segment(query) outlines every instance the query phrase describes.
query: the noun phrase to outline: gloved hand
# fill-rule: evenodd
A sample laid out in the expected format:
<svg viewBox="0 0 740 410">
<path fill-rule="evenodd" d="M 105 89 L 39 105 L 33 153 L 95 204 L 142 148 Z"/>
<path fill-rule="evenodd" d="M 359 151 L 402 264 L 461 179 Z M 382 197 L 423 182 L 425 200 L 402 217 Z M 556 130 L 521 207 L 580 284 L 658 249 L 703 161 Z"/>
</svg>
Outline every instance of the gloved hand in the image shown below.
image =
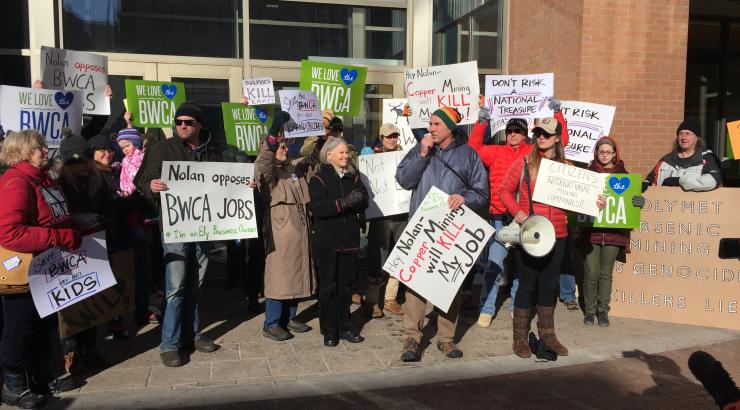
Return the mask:
<svg viewBox="0 0 740 410">
<path fill-rule="evenodd" d="M 664 179 L 662 183 L 662 186 L 671 186 L 675 187 L 679 186 L 679 177 L 669 177 L 665 179 Z"/>
<path fill-rule="evenodd" d="M 548 108 L 549 108 L 556 112 L 559 112 L 561 108 L 561 102 L 557 97 L 553 96 L 552 96 L 548 98 L 549 103 L 548 104 Z"/>
<path fill-rule="evenodd" d="M 279 146 L 279 141 L 277 137 L 270 134 L 265 139 L 265 143 L 267 147 L 270 152 L 276 152 Z"/>
<path fill-rule="evenodd" d="M 491 115 L 489 108 L 484 105 L 479 108 L 478 117 L 478 121 L 482 124 L 486 124 L 490 121 Z"/>
<path fill-rule="evenodd" d="M 642 188 L 641 193 L 642 193 L 646 192 L 650 185 L 651 185 L 649 181 L 643 181 L 642 184 Z"/>
<path fill-rule="evenodd" d="M 52 241 L 54 246 L 60 246 L 66 248 L 70 250 L 74 250 L 78 249 L 81 244 L 81 237 L 79 231 L 73 229 L 65 228 L 57 229 L 52 231 Z"/>
<path fill-rule="evenodd" d="M 280 110 L 276 113 L 269 131 L 269 134 L 273 136 L 277 136 L 280 131 L 281 127 L 291 119 L 290 115 L 288 112 Z"/>
<path fill-rule="evenodd" d="M 359 190 L 355 189 L 340 200 L 340 205 L 343 210 L 350 209 L 355 207 L 361 203 L 363 199 L 363 195 Z"/>
<path fill-rule="evenodd" d="M 638 208 L 643 208 L 645 204 L 645 199 L 643 196 L 639 195 L 636 195 L 632 197 L 632 202 L 633 206 L 640 207 Z"/>
<path fill-rule="evenodd" d="M 403 108 L 403 116 L 408 117 L 412 115 L 412 111 L 409 104 L 407 103 L 406 103 Z"/>
</svg>

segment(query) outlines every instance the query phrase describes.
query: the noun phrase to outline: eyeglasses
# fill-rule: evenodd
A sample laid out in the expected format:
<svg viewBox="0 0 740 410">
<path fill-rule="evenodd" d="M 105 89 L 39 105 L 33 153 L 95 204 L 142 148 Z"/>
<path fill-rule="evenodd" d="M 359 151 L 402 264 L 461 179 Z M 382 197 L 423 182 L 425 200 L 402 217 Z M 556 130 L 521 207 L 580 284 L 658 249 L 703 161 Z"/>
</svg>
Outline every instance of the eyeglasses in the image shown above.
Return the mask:
<svg viewBox="0 0 740 410">
<path fill-rule="evenodd" d="M 597 151 L 598 155 L 609 156 L 613 155 L 616 153 L 613 151 Z"/>
<path fill-rule="evenodd" d="M 514 133 L 515 134 L 519 134 L 524 135 L 524 131 L 520 128 L 510 128 L 505 130 L 506 135 Z"/>
<path fill-rule="evenodd" d="M 191 127 L 194 125 L 196 121 L 194 120 L 187 120 L 175 119 L 175 122 L 176 126 L 180 126 L 184 124 L 186 126 Z"/>
<path fill-rule="evenodd" d="M 280 144 L 278 147 L 278 149 L 283 149 L 288 150 L 288 149 L 287 145 L 283 144 Z"/>
<path fill-rule="evenodd" d="M 48 147 L 45 145 L 39 145 L 41 146 L 36 146 L 32 148 L 32 151 L 38 150 L 41 151 L 48 151 Z"/>
</svg>

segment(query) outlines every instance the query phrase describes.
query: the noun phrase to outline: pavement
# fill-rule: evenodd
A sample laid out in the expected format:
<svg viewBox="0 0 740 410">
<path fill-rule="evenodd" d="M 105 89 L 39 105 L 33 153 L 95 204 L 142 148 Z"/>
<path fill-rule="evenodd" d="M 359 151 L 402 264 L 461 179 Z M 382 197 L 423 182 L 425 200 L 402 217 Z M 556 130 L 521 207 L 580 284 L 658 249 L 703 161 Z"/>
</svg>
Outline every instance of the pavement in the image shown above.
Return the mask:
<svg viewBox="0 0 740 410">
<path fill-rule="evenodd" d="M 468 311 L 459 323 L 456 337 L 465 357 L 450 360 L 435 348 L 434 312 L 430 312 L 422 359 L 419 363 L 401 363 L 402 316 L 372 319 L 359 308 L 352 316 L 366 341 L 355 345 L 343 341 L 335 348 L 325 348 L 319 331 L 315 300 L 300 303 L 298 318 L 314 328 L 286 342 L 275 342 L 261 336 L 263 316 L 248 313 L 245 298 L 239 290 L 224 290 L 222 277 L 208 281 L 202 295 L 201 320 L 204 335 L 215 340 L 222 347 L 212 354 L 193 352 L 185 366 L 169 369 L 160 363 L 158 348 L 160 333 L 157 325 L 147 325 L 136 330 L 136 336 L 127 340 L 102 340 L 100 348 L 114 364 L 105 370 L 84 374 L 82 388 L 56 397 L 46 408 L 58 409 L 275 408 L 460 408 L 478 404 L 511 408 L 717 408 L 688 370 L 685 362 L 692 351 L 702 349 L 714 354 L 736 378 L 740 378 L 740 331 L 611 317 L 611 327 L 583 326 L 581 311 L 568 311 L 560 304 L 556 310 L 556 328 L 559 338 L 571 353 L 551 363 L 515 357 L 511 350 L 511 321 L 505 306 L 488 329 L 476 327 L 477 313 Z"/>
</svg>

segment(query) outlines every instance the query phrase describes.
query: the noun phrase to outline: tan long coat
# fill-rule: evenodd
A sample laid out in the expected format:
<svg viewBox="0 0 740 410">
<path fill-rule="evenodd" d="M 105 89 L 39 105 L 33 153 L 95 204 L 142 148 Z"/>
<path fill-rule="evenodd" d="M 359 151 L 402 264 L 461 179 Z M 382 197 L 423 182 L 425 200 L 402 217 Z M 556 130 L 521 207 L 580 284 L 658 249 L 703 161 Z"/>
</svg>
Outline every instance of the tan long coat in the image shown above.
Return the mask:
<svg viewBox="0 0 740 410">
<path fill-rule="evenodd" d="M 270 219 L 275 250 L 267 253 L 264 280 L 264 293 L 267 298 L 282 300 L 308 297 L 315 293 L 316 281 L 310 254 L 309 236 L 310 229 L 306 206 L 309 202 L 308 184 L 304 178 L 296 178 L 291 170 L 293 164 L 284 164 L 277 161 L 274 153 L 270 152 L 263 143 L 255 164 L 255 175 L 260 193 L 266 205 Z"/>
</svg>

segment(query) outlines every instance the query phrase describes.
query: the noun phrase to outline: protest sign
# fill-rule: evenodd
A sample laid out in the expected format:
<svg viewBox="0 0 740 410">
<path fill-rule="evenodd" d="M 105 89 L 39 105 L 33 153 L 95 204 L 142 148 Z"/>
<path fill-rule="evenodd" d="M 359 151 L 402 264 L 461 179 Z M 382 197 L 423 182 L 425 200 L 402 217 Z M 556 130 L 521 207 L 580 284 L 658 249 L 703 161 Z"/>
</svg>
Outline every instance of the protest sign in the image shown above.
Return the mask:
<svg viewBox="0 0 740 410">
<path fill-rule="evenodd" d="M 368 155 L 362 155 L 358 157 L 362 182 L 368 189 L 370 197 L 369 207 L 365 211 L 366 218 L 370 219 L 406 213 L 409 209 L 411 191 L 405 190 L 396 182 L 395 175 L 398 165 L 408 151 L 395 151 Z"/>
<path fill-rule="evenodd" d="M 162 209 L 161 209 L 164 243 L 170 243 L 225 240 L 254 238 L 258 236 L 254 203 L 254 190 L 249 186 L 254 177 L 254 165 L 245 163 L 194 162 L 185 161 L 163 161 L 161 179 L 166 184 L 168 189 L 160 193 Z"/>
<path fill-rule="evenodd" d="M 34 129 L 44 136 L 47 146 L 52 149 L 58 148 L 63 136 L 62 129 L 69 126 L 73 133 L 79 135 L 81 131 L 82 121 L 82 109 L 83 94 L 79 91 L 63 91 L 6 86 L 0 86 L 0 124 L 6 132 Z"/>
<path fill-rule="evenodd" d="M 133 123 L 135 127 L 156 128 L 168 128 L 174 126 L 174 117 L 177 107 L 186 100 L 185 88 L 183 83 L 140 80 L 127 80 L 125 81 L 126 97 L 129 110 L 133 115 Z"/>
<path fill-rule="evenodd" d="M 403 116 L 403 110 L 408 101 L 407 99 L 382 99 L 383 103 L 382 120 L 383 124 L 388 123 L 396 125 L 399 129 L 400 133 L 398 142 L 404 150 L 415 146 L 417 142 L 412 132 L 410 125 L 412 116 L 408 117 Z"/>
<path fill-rule="evenodd" d="M 455 209 L 449 209 L 447 199 L 449 195 L 433 186 L 410 220 L 384 265 L 383 269 L 440 309 L 447 312 L 462 283 L 482 251 L 495 231 L 488 222 L 481 218 L 465 205 Z"/>
<path fill-rule="evenodd" d="M 597 217 L 580 214 L 569 215 L 569 221 L 572 225 L 603 228 L 624 228 L 628 229 L 639 228 L 640 220 L 640 208 L 632 205 L 632 198 L 641 194 L 642 175 L 638 174 L 608 174 L 606 181 L 607 187 L 604 193 L 606 204 L 605 208 L 601 211 Z"/>
<path fill-rule="evenodd" d="M 302 59 L 301 64 L 300 89 L 313 92 L 317 97 L 321 109 L 332 109 L 336 115 L 358 115 L 363 101 L 365 84 L 367 72 L 367 68 L 363 67 L 349 66 Z"/>
<path fill-rule="evenodd" d="M 728 137 L 729 144 L 728 157 L 736 159 L 740 158 L 740 121 L 735 121 L 727 123 Z"/>
<path fill-rule="evenodd" d="M 34 257 L 29 267 L 29 285 L 34 303 L 40 317 L 45 317 L 62 309 L 100 292 L 116 284 L 108 259 L 105 235 L 104 231 L 83 237 L 79 249 L 72 251 L 67 251 L 60 248 L 51 248 Z"/>
<path fill-rule="evenodd" d="M 280 90 L 279 94 L 281 109 L 289 113 L 291 118 L 284 126 L 286 138 L 297 138 L 311 136 L 324 135 L 325 133 L 318 101 L 316 96 L 313 92 L 301 90 Z"/>
<path fill-rule="evenodd" d="M 609 135 L 615 112 L 615 107 L 611 106 L 592 103 L 575 101 L 562 101 L 561 111 L 567 122 L 569 141 L 565 149 L 566 158 L 570 160 L 588 164 L 594 159 L 593 148 L 598 140 L 603 137 Z"/>
<path fill-rule="evenodd" d="M 133 250 L 128 250 L 110 255 L 110 262 L 111 268 L 116 281 L 115 285 L 59 311 L 59 333 L 62 338 L 71 336 L 89 328 L 106 323 L 118 316 L 124 315 L 134 309 L 135 270 L 134 261 L 135 255 Z M 147 257 L 142 254 L 135 257 Z"/>
<path fill-rule="evenodd" d="M 432 113 L 440 107 L 454 107 L 463 115 L 460 125 L 473 124 L 477 119 L 479 104 L 479 85 L 477 61 L 463 63 L 411 69 L 405 70 L 405 92 L 414 115 L 411 118 L 411 128 L 427 128 Z"/>
<path fill-rule="evenodd" d="M 108 84 L 108 58 L 98 54 L 41 46 L 41 75 L 44 88 L 58 90 L 78 90 L 83 92 L 83 109 L 85 114 L 102 115 L 110 115 L 110 109 L 109 99 L 105 94 L 105 89 Z"/>
<path fill-rule="evenodd" d="M 610 314 L 615 316 L 740 330 L 740 321 L 738 300 L 740 293 L 740 262 L 735 254 L 726 259 L 721 258 L 720 241 L 740 239 L 740 220 L 737 216 L 736 205 L 740 190 L 736 188 L 721 188 L 708 192 L 686 192 L 677 187 L 651 187 L 644 195 L 647 200 L 642 211 L 640 228 L 632 231 L 630 239 L 630 251 L 626 256 L 626 263 L 617 262 L 614 267 Z"/>
<path fill-rule="evenodd" d="M 551 117 L 553 112 L 548 106 L 548 98 L 553 95 L 554 77 L 552 73 L 541 73 L 543 74 L 520 75 L 486 75 L 485 80 L 485 104 L 490 109 L 492 120 L 503 118 L 508 119 L 513 117 L 529 119 Z"/>
<path fill-rule="evenodd" d="M 275 103 L 275 98 L 273 82 L 272 78 L 264 77 L 266 78 L 244 79 L 243 82 L 243 94 L 247 97 L 247 101 L 250 106 L 262 105 Z"/>
<path fill-rule="evenodd" d="M 275 110 L 271 107 L 251 107 L 236 103 L 232 103 L 222 102 L 222 111 L 225 135 L 227 144 L 235 147 L 249 155 L 258 155 L 260 139 L 267 134 L 271 125 Z"/>
<path fill-rule="evenodd" d="M 599 195 L 603 194 L 605 190 L 605 180 L 609 174 L 599 173 L 542 158 L 537 176 L 532 199 L 537 202 L 595 217 L 599 215 L 599 210 L 596 204 Z"/>
</svg>

